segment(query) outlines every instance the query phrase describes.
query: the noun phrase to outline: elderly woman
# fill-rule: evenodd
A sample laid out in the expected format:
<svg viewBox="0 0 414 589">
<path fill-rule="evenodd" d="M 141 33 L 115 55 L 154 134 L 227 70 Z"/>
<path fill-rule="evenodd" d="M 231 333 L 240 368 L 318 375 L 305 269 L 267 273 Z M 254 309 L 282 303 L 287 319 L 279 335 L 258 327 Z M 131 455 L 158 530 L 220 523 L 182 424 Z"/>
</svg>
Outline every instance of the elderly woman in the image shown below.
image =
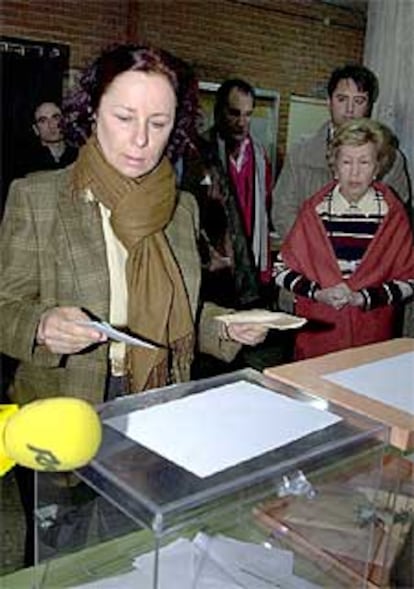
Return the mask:
<svg viewBox="0 0 414 589">
<path fill-rule="evenodd" d="M 276 264 L 274 273 L 277 285 L 295 294 L 295 312 L 309 319 L 308 325 L 296 337 L 296 359 L 303 359 L 342 349 L 376 342 L 392 338 L 395 333 L 395 321 L 397 308 L 414 293 L 414 257 L 412 236 L 407 216 L 402 206 L 389 187 L 375 180 L 393 161 L 395 150 L 395 142 L 389 129 L 377 122 L 367 119 L 357 119 L 344 124 L 336 130 L 328 152 L 335 179 L 304 203 L 295 224 L 282 245 L 280 256 L 281 262 Z"/>
<path fill-rule="evenodd" d="M 198 213 L 194 198 L 189 193 L 177 193 L 172 163 L 190 140 L 197 108 L 193 84 L 183 63 L 167 53 L 140 46 L 126 45 L 107 49 L 85 72 L 65 107 L 70 134 L 86 141 L 74 165 L 63 170 L 34 175 L 12 183 L 0 235 L 0 351 L 18 360 L 19 365 L 8 396 L 20 405 L 38 398 L 54 396 L 75 396 L 97 403 L 120 394 L 136 392 L 189 378 L 195 340 L 200 270 L 197 242 Z M 222 339 L 218 323 L 212 319 L 221 310 L 207 304 L 201 313 L 201 331 L 199 347 L 232 358 L 243 344 L 255 345 L 265 339 L 267 328 L 249 325 L 231 327 Z M 91 323 L 91 318 L 107 321 L 155 344 L 154 350 L 111 341 Z M 23 470 L 19 479 L 29 525 L 33 507 L 33 480 Z M 26 548 L 26 565 L 31 562 L 33 537 L 28 536 Z"/>
</svg>

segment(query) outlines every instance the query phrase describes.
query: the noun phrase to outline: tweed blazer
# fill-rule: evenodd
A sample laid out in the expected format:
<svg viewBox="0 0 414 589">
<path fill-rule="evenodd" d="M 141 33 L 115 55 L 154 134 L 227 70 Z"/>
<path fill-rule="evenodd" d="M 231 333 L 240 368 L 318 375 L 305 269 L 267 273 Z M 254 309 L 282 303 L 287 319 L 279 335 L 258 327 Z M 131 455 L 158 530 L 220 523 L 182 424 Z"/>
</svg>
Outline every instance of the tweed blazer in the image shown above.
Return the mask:
<svg viewBox="0 0 414 589">
<path fill-rule="evenodd" d="M 20 361 L 10 393 L 11 399 L 20 404 L 39 398 L 55 396 L 73 396 L 97 403 L 103 400 L 108 368 L 109 345 L 105 343 L 71 355 L 52 354 L 45 346 L 34 344 L 41 313 L 56 306 L 75 306 L 83 308 L 102 320 L 109 320 L 109 273 L 99 204 L 86 193 L 74 194 L 71 182 L 71 167 L 62 170 L 34 174 L 14 182 L 11 187 L 0 232 L 0 351 Z M 197 248 L 198 210 L 194 199 L 190 193 L 179 193 L 177 206 L 172 219 L 165 232 L 183 277 L 193 317 L 197 316 L 198 297 L 200 284 L 200 262 Z M 206 332 L 208 350 L 217 345 L 217 355 L 221 356 L 221 350 L 231 358 L 240 347 L 231 342 L 220 342 L 215 321 Z M 213 316 L 223 310 L 217 309 L 208 313 Z"/>
<path fill-rule="evenodd" d="M 286 157 L 282 169 L 272 193 L 272 223 L 280 238 L 284 239 L 295 220 L 304 201 L 322 188 L 326 184 L 334 178 L 327 162 L 326 155 L 329 125 L 327 121 L 315 134 L 296 143 Z M 409 208 L 411 200 L 409 180 L 403 155 L 398 149 L 395 160 L 391 169 L 382 180 L 391 187 L 403 203 Z"/>
</svg>

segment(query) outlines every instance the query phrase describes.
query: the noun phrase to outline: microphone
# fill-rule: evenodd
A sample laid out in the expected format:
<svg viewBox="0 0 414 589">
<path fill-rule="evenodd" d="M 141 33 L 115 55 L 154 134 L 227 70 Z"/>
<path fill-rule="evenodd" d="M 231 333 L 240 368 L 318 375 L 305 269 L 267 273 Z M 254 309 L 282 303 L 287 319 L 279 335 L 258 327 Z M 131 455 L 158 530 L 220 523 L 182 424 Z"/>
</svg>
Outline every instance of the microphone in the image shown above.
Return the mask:
<svg viewBox="0 0 414 589">
<path fill-rule="evenodd" d="M 19 409 L 17 405 L 0 405 L 0 476 L 2 476 L 16 464 L 40 471 L 68 471 L 85 466 L 96 454 L 102 441 L 102 429 L 100 419 L 93 407 L 85 400 L 68 397 L 56 397 L 31 402 Z"/>
</svg>

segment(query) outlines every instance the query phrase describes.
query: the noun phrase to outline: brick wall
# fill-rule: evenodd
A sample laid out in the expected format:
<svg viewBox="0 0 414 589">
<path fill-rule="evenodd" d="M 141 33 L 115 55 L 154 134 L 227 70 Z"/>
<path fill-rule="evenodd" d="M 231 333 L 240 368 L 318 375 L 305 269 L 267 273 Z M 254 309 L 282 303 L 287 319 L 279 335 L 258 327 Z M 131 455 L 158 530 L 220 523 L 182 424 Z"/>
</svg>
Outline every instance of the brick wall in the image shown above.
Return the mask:
<svg viewBox="0 0 414 589">
<path fill-rule="evenodd" d="M 91 57 L 96 55 L 102 47 L 112 42 L 122 41 L 126 40 L 129 18 L 130 0 L 0 0 L 0 18 L 2 34 L 11 37 L 24 38 L 50 42 L 69 44 L 71 53 L 71 66 L 76 68 L 84 66 Z"/>
<path fill-rule="evenodd" d="M 207 81 L 220 82 L 227 77 L 236 75 L 245 78 L 255 86 L 278 90 L 281 95 L 281 101 L 278 143 L 282 153 L 286 138 L 289 97 L 291 93 L 310 96 L 320 96 L 330 72 L 337 66 L 346 62 L 362 60 L 364 33 L 364 20 L 359 14 L 336 6 L 323 4 L 317 0 L 157 0 L 137 0 L 133 5 L 130 34 L 137 39 L 160 45 L 193 63 L 200 78 Z"/>
<path fill-rule="evenodd" d="M 316 0 L 82 0 L 1 0 L 2 33 L 9 36 L 67 43 L 71 46 L 71 67 L 79 67 L 103 46 L 113 41 L 122 41 L 128 39 L 145 41 L 162 47 L 193 63 L 201 80 L 219 82 L 232 75 L 244 77 L 256 86 L 278 90 L 281 94 L 279 145 L 282 153 L 286 138 L 289 93 L 314 96 L 320 94 L 331 69 L 347 61 L 360 61 L 362 57 L 364 30 L 362 17 L 346 9 L 324 4 Z"/>
</svg>

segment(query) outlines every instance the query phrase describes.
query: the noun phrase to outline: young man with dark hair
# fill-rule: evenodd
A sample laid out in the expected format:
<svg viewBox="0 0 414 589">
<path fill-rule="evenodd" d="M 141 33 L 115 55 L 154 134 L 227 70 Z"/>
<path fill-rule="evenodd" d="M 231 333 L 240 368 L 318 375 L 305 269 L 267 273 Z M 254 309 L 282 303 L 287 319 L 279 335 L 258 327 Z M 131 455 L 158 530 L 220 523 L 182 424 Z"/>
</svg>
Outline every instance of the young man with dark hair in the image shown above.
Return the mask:
<svg viewBox="0 0 414 589">
<path fill-rule="evenodd" d="M 368 103 L 368 108 L 364 116 L 371 116 L 372 108 L 378 97 L 379 91 L 378 79 L 372 71 L 363 66 L 352 64 L 348 64 L 344 66 L 337 68 L 333 71 L 328 82 L 327 87 L 328 95 L 331 99 L 341 82 L 349 80 L 353 82 L 359 92 L 365 93 Z"/>
</svg>

